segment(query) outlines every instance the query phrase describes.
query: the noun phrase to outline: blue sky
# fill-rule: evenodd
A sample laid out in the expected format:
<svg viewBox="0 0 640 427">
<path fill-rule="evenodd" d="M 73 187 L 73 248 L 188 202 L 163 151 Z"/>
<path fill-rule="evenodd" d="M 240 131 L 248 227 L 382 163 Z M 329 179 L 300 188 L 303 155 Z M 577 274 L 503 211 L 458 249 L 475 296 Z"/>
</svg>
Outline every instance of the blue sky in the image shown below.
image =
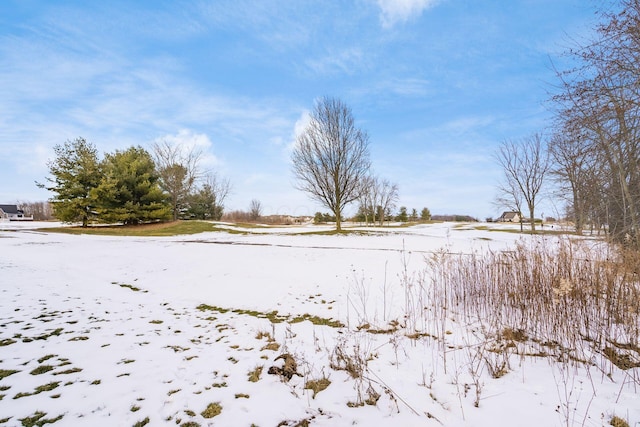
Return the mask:
<svg viewBox="0 0 640 427">
<path fill-rule="evenodd" d="M 369 133 L 373 171 L 400 185 L 400 203 L 410 209 L 428 207 L 435 214 L 469 214 L 482 218 L 500 213 L 492 203 L 501 172 L 492 157 L 499 142 L 546 131 L 552 114 L 548 99 L 556 81 L 551 64 L 564 65 L 561 55 L 574 39 L 588 37 L 596 19 L 592 1 L 578 0 L 317 0 L 91 1 L 2 0 L 0 8 L 0 203 L 46 200 L 50 195 L 33 184 L 47 176 L 47 160 L 53 158 L 53 145 L 81 136 L 94 143 L 101 153 L 164 140 L 196 145 L 206 152 L 203 165 L 230 179 L 233 188 L 226 209 L 247 209 L 252 198 L 262 201 L 266 213 L 310 214 L 324 209 L 295 188 L 289 160 L 292 145 L 317 97 L 336 96 L 349 105 L 359 126 Z"/>
</svg>

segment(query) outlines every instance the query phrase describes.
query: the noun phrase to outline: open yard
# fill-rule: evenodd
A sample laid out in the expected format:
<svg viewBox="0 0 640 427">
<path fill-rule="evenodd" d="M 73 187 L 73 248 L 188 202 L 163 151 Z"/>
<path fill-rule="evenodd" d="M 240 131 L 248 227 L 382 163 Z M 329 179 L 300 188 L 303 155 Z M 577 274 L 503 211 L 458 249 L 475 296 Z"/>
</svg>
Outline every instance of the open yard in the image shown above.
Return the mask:
<svg viewBox="0 0 640 427">
<path fill-rule="evenodd" d="M 485 292 L 476 285 L 488 279 L 465 275 L 475 293 L 448 295 L 455 290 L 441 285 L 452 280 L 449 259 L 505 255 L 505 265 L 513 265 L 519 247 L 555 251 L 564 237 L 522 235 L 501 230 L 497 224 L 481 227 L 443 223 L 400 228 L 366 229 L 347 235 L 304 234 L 328 227 L 240 228 L 221 225 L 214 232 L 158 237 L 81 235 L 36 231 L 33 224 L 0 223 L 0 426 L 78 426 L 208 425 L 227 426 L 560 426 L 640 426 L 640 356 L 636 305 L 624 305 L 619 318 L 605 325 L 574 326 L 583 335 L 574 335 L 540 325 L 535 313 L 548 316 L 532 294 L 532 307 L 517 307 L 518 297 L 507 293 L 504 302 L 477 303 Z M 561 276 L 549 293 L 557 313 L 569 308 L 578 285 Z M 581 247 L 601 249 L 599 242 L 584 238 Z M 592 337 L 590 328 L 610 331 L 604 336 Z M 587 312 L 577 320 L 601 320 Z"/>
</svg>

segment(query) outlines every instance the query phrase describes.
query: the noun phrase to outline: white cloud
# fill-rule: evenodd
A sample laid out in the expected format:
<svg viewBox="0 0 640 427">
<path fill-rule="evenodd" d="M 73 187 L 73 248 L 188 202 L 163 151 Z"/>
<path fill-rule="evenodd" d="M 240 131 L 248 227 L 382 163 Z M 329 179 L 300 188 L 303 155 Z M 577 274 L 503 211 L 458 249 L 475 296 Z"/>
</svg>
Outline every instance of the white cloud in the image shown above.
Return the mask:
<svg viewBox="0 0 640 427">
<path fill-rule="evenodd" d="M 391 28 L 397 23 L 403 23 L 414 17 L 418 16 L 425 10 L 436 5 L 440 0 L 377 0 L 377 3 L 381 10 L 380 18 L 384 28 Z"/>
<path fill-rule="evenodd" d="M 288 153 L 292 151 L 296 143 L 297 139 L 305 130 L 309 124 L 311 119 L 310 111 L 305 109 L 303 111 L 298 119 L 295 123 L 290 143 L 287 148 Z"/>
<path fill-rule="evenodd" d="M 184 153 L 192 150 L 199 151 L 203 153 L 200 163 L 204 170 L 208 170 L 220 166 L 221 162 L 211 151 L 212 145 L 211 141 L 207 135 L 202 133 L 200 134 L 196 133 L 189 129 L 180 129 L 176 135 L 169 134 L 159 137 L 154 140 L 155 143 L 165 142 L 174 147 L 181 147 Z"/>
</svg>

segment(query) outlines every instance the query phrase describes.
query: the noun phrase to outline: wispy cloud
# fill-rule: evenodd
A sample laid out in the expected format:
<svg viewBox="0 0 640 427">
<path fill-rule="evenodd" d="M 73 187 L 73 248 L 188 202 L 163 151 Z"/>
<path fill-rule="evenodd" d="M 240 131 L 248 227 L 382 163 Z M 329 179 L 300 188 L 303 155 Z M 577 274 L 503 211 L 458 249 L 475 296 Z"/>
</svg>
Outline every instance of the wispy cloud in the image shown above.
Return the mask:
<svg viewBox="0 0 640 427">
<path fill-rule="evenodd" d="M 331 49 L 322 56 L 306 59 L 305 66 L 315 74 L 322 75 L 333 75 L 338 74 L 347 75 L 351 75 L 367 67 L 367 57 L 361 49 L 357 47 L 343 49 Z"/>
<path fill-rule="evenodd" d="M 403 23 L 422 14 L 424 10 L 434 6 L 440 1 L 438 0 L 377 0 L 377 3 L 381 10 L 380 14 L 380 18 L 383 28 L 390 28 L 399 23 Z"/>
<path fill-rule="evenodd" d="M 258 2 L 247 0 L 221 0 L 213 2 L 203 2 L 198 5 L 197 9 L 205 25 L 217 30 L 234 31 L 240 30 L 247 36 L 253 39 L 258 40 L 275 50 L 285 50 L 306 44 L 316 25 L 317 8 L 315 13 L 311 13 L 304 10 L 305 2 L 285 2 L 266 0 Z"/>
</svg>

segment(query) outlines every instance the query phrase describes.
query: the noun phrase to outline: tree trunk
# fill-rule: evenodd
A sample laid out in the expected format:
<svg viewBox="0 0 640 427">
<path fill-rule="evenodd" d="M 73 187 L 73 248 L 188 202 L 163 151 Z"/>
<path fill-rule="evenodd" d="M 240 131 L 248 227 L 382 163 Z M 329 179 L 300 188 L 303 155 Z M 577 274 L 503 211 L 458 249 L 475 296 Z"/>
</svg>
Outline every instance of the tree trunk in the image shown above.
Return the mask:
<svg viewBox="0 0 640 427">
<path fill-rule="evenodd" d="M 534 206 L 530 204 L 529 209 L 530 214 L 529 216 L 531 227 L 531 231 L 534 232 L 535 232 L 535 223 Z"/>
</svg>

